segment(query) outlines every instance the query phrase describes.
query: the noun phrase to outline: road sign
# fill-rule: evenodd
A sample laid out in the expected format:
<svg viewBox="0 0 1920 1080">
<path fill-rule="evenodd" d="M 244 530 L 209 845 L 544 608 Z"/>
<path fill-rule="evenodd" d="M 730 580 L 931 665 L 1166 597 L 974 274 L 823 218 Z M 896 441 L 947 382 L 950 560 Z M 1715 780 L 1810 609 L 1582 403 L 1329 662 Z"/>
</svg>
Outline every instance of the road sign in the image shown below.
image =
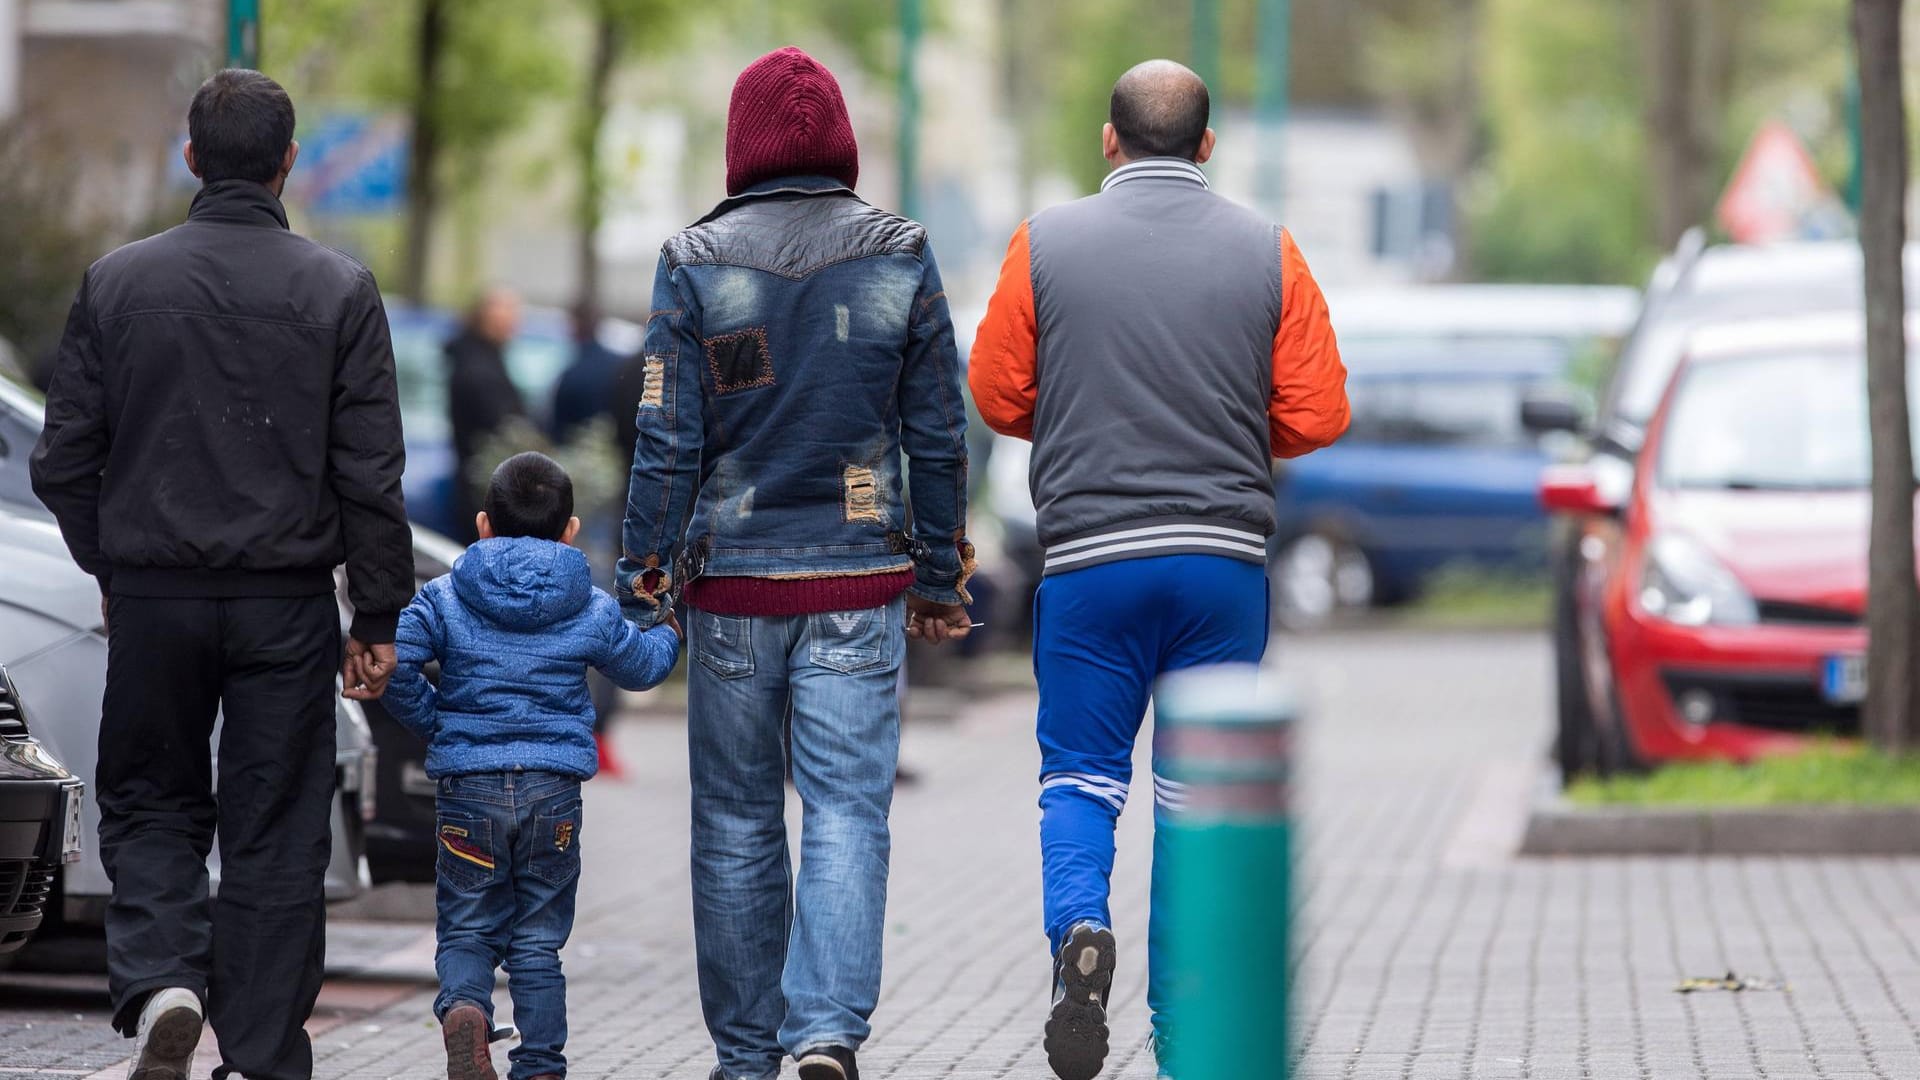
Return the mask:
<svg viewBox="0 0 1920 1080">
<path fill-rule="evenodd" d="M 407 122 L 401 116 L 338 113 L 322 116 L 318 122 L 299 132 L 300 155 L 288 182 L 288 196 L 315 215 L 359 215 L 397 212 L 405 200 L 410 140 Z"/>
<path fill-rule="evenodd" d="M 1818 172 L 1811 157 L 1797 135 L 1784 123 L 1776 120 L 1763 124 L 1750 142 L 1717 208 L 1716 219 L 1732 240 L 1741 244 L 1832 235 L 1837 197 Z"/>
</svg>

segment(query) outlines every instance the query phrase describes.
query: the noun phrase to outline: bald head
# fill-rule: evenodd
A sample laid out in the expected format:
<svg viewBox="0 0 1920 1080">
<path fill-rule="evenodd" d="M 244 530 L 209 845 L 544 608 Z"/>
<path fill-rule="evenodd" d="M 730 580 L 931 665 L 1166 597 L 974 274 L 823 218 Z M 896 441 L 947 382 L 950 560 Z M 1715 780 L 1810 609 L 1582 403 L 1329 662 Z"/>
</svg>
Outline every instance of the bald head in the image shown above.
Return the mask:
<svg viewBox="0 0 1920 1080">
<path fill-rule="evenodd" d="M 1113 88 L 1110 104 L 1110 123 L 1122 153 L 1129 159 L 1161 156 L 1200 160 L 1208 129 L 1210 98 L 1205 82 L 1190 69 L 1171 60 L 1156 59 L 1140 63 L 1123 74 Z"/>
</svg>

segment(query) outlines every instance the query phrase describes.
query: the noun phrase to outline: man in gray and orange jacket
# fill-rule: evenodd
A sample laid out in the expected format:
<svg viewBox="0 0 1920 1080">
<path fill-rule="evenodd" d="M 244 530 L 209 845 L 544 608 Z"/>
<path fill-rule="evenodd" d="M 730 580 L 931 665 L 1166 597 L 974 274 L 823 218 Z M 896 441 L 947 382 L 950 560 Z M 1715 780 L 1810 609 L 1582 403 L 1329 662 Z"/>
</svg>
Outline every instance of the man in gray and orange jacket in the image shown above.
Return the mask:
<svg viewBox="0 0 1920 1080">
<path fill-rule="evenodd" d="M 1207 664 L 1260 661 L 1267 640 L 1266 543 L 1276 524 L 1270 459 L 1296 457 L 1334 442 L 1349 425 L 1345 375 L 1325 301 L 1290 233 L 1212 192 L 1200 168 L 1214 148 L 1205 83 L 1179 64 L 1153 60 L 1128 71 L 1114 88 L 1102 149 L 1114 167 L 1098 194 L 1036 214 L 1016 231 L 971 354 L 969 380 L 980 414 L 994 431 L 1033 440 L 1031 482 L 1046 563 L 1034 611 L 1046 928 L 1056 957 L 1056 993 L 1045 1040 L 1050 1062 L 1062 1080 L 1091 1080 L 1107 1053 L 1106 1004 L 1115 955 L 1107 901 L 1115 821 L 1129 790 L 1133 748 L 1155 679 L 1167 671 Z M 1155 874 L 1148 999 L 1161 1060 L 1171 1039 L 1161 950 L 1162 880 Z M 1179 786 L 1155 777 L 1156 811 L 1178 808 Z"/>
</svg>

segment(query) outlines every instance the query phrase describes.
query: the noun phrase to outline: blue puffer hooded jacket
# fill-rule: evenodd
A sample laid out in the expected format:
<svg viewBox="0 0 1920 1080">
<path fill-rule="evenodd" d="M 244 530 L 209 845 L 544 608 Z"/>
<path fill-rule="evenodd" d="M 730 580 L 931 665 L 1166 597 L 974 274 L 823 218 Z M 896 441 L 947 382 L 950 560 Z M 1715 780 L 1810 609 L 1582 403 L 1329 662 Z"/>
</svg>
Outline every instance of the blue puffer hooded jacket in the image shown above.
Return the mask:
<svg viewBox="0 0 1920 1080">
<path fill-rule="evenodd" d="M 596 667 L 626 690 L 648 690 L 669 675 L 679 655 L 679 636 L 667 625 L 643 631 L 624 619 L 614 598 L 592 586 L 589 565 L 581 551 L 561 543 L 529 538 L 497 538 L 477 542 L 456 562 L 452 573 L 429 582 L 401 615 L 396 641 L 399 666 L 382 701 L 395 718 L 429 742 L 426 770 L 432 778 L 519 768 L 591 777 L 598 768 L 592 732 L 594 713 L 585 668 Z M 442 665 L 437 689 L 429 683 L 422 668 L 435 659 Z"/>
</svg>

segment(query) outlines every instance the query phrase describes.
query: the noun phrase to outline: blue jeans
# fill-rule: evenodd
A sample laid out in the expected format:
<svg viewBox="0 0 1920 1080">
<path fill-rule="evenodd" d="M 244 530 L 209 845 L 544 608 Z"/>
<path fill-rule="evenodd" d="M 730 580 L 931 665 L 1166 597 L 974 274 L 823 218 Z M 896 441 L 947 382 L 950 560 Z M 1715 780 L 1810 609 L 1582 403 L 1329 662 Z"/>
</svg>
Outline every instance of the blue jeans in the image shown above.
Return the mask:
<svg viewBox="0 0 1920 1080">
<path fill-rule="evenodd" d="M 1210 664 L 1259 662 L 1268 636 L 1267 585 L 1263 566 L 1219 556 L 1177 555 L 1124 561 L 1044 577 L 1036 596 L 1034 657 L 1040 697 L 1037 730 L 1041 752 L 1040 795 L 1045 929 L 1056 954 L 1072 927 L 1083 921 L 1110 927 L 1109 890 L 1115 854 L 1114 827 L 1130 791 L 1134 747 L 1156 679 L 1166 672 Z M 1164 910 L 1165 814 L 1178 803 L 1179 789 L 1156 774 L 1154 867 L 1148 932 L 1149 966 L 1147 1001 L 1157 1031 L 1167 1023 Z"/>
<path fill-rule="evenodd" d="M 793 617 L 727 617 L 694 610 L 689 617 L 689 735 L 692 794 L 692 880 L 699 983 L 703 1010 L 723 1074 L 731 1080 L 760 1080 L 777 1075 L 782 1056 L 829 1044 L 856 1049 L 866 1040 L 878 996 L 890 845 L 888 821 L 900 739 L 896 680 L 904 649 L 904 601 L 881 608 Z M 789 729 L 792 777 L 804 807 L 799 880 L 793 881 L 784 815 Z"/>
<path fill-rule="evenodd" d="M 563 1050 L 567 1035 L 565 985 L 559 955 L 572 930 L 579 873 L 582 811 L 579 779 L 555 773 L 517 770 L 441 778 L 437 795 L 437 972 L 441 987 L 433 1012 L 440 1018 L 455 1004 L 472 1003 L 482 1008 L 492 1023 L 495 969 L 505 966 L 520 1042 L 510 1053 L 512 1080 L 567 1072 Z"/>
</svg>

